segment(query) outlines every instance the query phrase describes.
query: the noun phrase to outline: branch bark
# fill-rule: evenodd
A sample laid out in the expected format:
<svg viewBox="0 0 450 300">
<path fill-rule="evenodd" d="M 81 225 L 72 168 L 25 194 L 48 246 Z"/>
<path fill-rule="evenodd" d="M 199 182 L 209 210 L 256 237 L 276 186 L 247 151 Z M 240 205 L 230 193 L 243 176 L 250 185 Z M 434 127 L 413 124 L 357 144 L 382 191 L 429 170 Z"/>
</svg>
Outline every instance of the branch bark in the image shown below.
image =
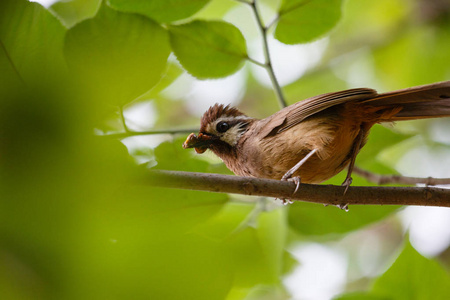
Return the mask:
<svg viewBox="0 0 450 300">
<path fill-rule="evenodd" d="M 247 177 L 215 174 L 157 170 L 152 170 L 144 180 L 144 184 L 150 184 L 156 186 L 183 189 L 260 196 L 272 197 L 297 201 L 303 201 L 343 207 L 347 205 L 408 205 L 431 206 L 450 207 L 450 189 L 423 187 L 371 187 L 351 186 L 344 196 L 345 187 L 329 185 L 320 185 L 302 184 L 297 192 L 293 194 L 296 186 L 294 182 Z"/>
<path fill-rule="evenodd" d="M 450 178 L 436 178 L 430 177 L 426 178 L 414 177 L 410 177 L 399 175 L 383 175 L 372 173 L 368 171 L 355 167 L 353 172 L 364 178 L 369 181 L 375 183 L 379 185 L 392 184 L 404 184 L 409 185 L 424 184 L 429 186 L 440 185 L 450 185 Z"/>
</svg>

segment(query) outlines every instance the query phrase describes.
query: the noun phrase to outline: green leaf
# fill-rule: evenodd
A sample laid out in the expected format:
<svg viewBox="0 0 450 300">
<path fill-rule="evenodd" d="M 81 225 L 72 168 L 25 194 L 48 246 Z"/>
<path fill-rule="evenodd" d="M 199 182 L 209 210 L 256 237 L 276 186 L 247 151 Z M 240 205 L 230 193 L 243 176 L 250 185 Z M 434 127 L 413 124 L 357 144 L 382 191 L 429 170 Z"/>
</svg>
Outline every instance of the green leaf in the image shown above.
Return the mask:
<svg viewBox="0 0 450 300">
<path fill-rule="evenodd" d="M 191 232 L 192 228 L 214 216 L 228 199 L 226 195 L 201 192 L 154 188 L 141 186 L 123 185 L 106 199 L 95 199 L 86 206 L 89 218 L 89 229 L 83 236 L 83 244 L 86 249 L 83 255 L 85 264 L 77 275 L 84 275 L 80 281 L 85 284 L 90 281 L 96 282 L 97 289 L 82 289 L 88 296 L 76 298 L 111 299 L 116 295 L 139 295 L 131 298 L 180 299 L 223 299 L 230 288 L 232 281 L 232 265 L 228 254 L 221 244 Z M 105 273 L 98 280 L 95 274 Z"/>
<path fill-rule="evenodd" d="M 65 41 L 65 53 L 70 69 L 76 73 L 90 89 L 96 99 L 116 105 L 122 105 L 133 100 L 147 91 L 160 80 L 161 75 L 165 68 L 170 49 L 166 31 L 156 23 L 142 16 L 117 12 L 106 7 L 102 6 L 95 18 L 84 21 L 71 28 L 67 33 Z"/>
<path fill-rule="evenodd" d="M 290 84 L 283 87 L 283 91 L 285 92 L 285 98 L 291 100 L 289 104 L 297 102 L 317 95 L 326 93 L 330 92 L 334 92 L 348 88 L 347 83 L 336 75 L 336 72 L 330 69 L 326 68 L 318 72 L 307 73 L 294 82 Z"/>
<path fill-rule="evenodd" d="M 287 233 L 286 210 L 279 208 L 269 212 L 264 212 L 259 215 L 257 226 L 258 230 L 257 233 L 261 248 L 263 253 L 266 258 L 266 262 L 274 277 L 274 282 L 276 283 L 282 272 L 283 267 L 284 253 L 287 237 Z"/>
<path fill-rule="evenodd" d="M 210 0 L 108 0 L 109 4 L 114 8 L 126 12 L 130 12 L 142 14 L 160 23 L 167 23 L 187 18 L 191 16 L 205 6 Z"/>
<path fill-rule="evenodd" d="M 232 24 L 220 21 L 201 21 L 197 20 L 190 23 L 177 26 L 169 26 L 170 40 L 173 50 L 180 62 L 187 71 L 196 77 L 201 79 L 225 77 L 235 72 L 241 68 L 247 57 L 247 53 L 245 40 L 241 32 Z"/>
<path fill-rule="evenodd" d="M 158 94 L 166 88 L 176 80 L 184 71 L 181 66 L 178 65 L 180 64 L 172 63 L 168 63 L 166 69 L 159 82 L 152 88 L 147 92 L 139 97 L 140 98 L 136 100 L 142 100 L 151 99 L 158 96 Z"/>
<path fill-rule="evenodd" d="M 36 81 L 43 82 L 54 76 L 54 72 L 60 72 L 64 70 L 65 64 L 62 50 L 65 31 L 66 30 L 55 17 L 39 4 L 35 3 L 31 3 L 25 0 L 2 0 L 0 4 L 0 49 L 1 63 L 7 68 L 2 68 L 2 76 L 8 77 L 13 76 L 28 84 Z"/>
<path fill-rule="evenodd" d="M 438 262 L 421 256 L 408 242 L 403 251 L 387 272 L 377 279 L 372 289 L 372 294 L 387 297 L 398 300 L 420 300 L 424 299 L 443 300 L 448 299 L 450 292 L 450 275 Z"/>
<path fill-rule="evenodd" d="M 383 219 L 391 214 L 398 209 L 398 206 L 350 206 L 348 212 L 335 207 L 325 207 L 319 204 L 294 202 L 289 208 L 288 218 L 289 224 L 295 231 L 303 235 L 313 235 L 340 234 L 355 230 L 372 223 Z"/>
<path fill-rule="evenodd" d="M 341 16 L 341 10 L 342 0 L 283 0 L 279 12 L 280 15 L 275 33 L 275 38 L 281 42 L 287 44 L 296 44 L 310 42 L 321 37 L 333 28 L 337 23 Z"/>
<path fill-rule="evenodd" d="M 228 196 L 224 194 L 153 188 L 137 183 L 143 171 L 132 162 L 126 149 L 119 141 L 94 137 L 92 133 L 92 121 L 95 115 L 82 91 L 69 86 L 52 86 L 47 90 L 18 91 L 7 94 L 0 93 L 0 133 L 2 140 L 0 144 L 0 239 L 0 287 L 1 299 L 224 299 L 233 283 L 233 263 L 223 244 L 192 232 L 194 228 L 214 217 L 228 200 Z"/>
<path fill-rule="evenodd" d="M 86 179 L 76 176 L 72 178 L 64 174 L 56 187 L 49 182 L 35 190 L 28 191 L 26 197 L 9 197 L 8 205 L 2 204 L 11 216 L 5 218 L 2 212 L 2 221 L 15 241 L 3 243 L 8 252 L 21 267 L 36 272 L 32 283 L 41 289 L 58 294 L 58 298 L 95 299 L 113 299 L 121 295 L 137 295 L 136 298 L 179 299 L 185 297 L 193 299 L 224 299 L 232 282 L 231 264 L 228 255 L 220 244 L 189 233 L 189 229 L 210 217 L 221 207 L 223 195 L 212 197 L 208 194 L 170 190 L 157 190 L 132 187 L 120 180 L 114 189 L 113 182 L 107 183 L 100 173 L 87 177 L 97 183 L 89 185 Z M 108 168 L 112 174 L 123 170 L 111 163 Z M 59 185 L 65 179 L 76 179 L 69 184 Z M 26 210 L 16 207 L 21 203 L 27 203 Z M 21 284 L 22 290 L 27 282 L 21 282 L 16 279 L 14 284 Z M 14 265 L 8 272 L 18 271 Z M 94 162 L 90 167 L 97 168 L 99 164 Z M 37 191 L 41 193 L 39 197 L 33 196 Z M 84 192 L 73 193 L 78 188 Z"/>
<path fill-rule="evenodd" d="M 236 295 L 246 295 L 255 285 L 262 284 L 266 284 L 270 286 L 277 286 L 280 282 L 280 277 L 284 269 L 284 263 L 287 261 L 284 250 L 286 243 L 287 230 L 285 210 L 279 208 L 269 212 L 267 211 L 261 212 L 260 207 L 256 206 L 252 203 L 243 204 L 230 202 L 225 205 L 221 212 L 206 222 L 197 227 L 194 232 L 211 239 L 222 241 L 228 252 L 233 258 L 234 263 L 236 284 L 234 288 L 230 293 L 235 297 L 230 299 L 242 299 Z"/>
<path fill-rule="evenodd" d="M 183 171 L 206 172 L 208 168 L 209 164 L 205 161 L 195 157 L 196 155 L 194 151 L 187 150 L 182 148 L 182 145 L 186 137 L 181 137 L 171 141 L 164 142 L 154 149 L 155 157 L 157 164 L 156 169 L 174 170 Z"/>
<path fill-rule="evenodd" d="M 363 148 L 357 156 L 356 164 L 357 166 L 370 171 L 382 174 L 394 174 L 395 172 L 392 167 L 396 164 L 391 161 L 380 161 L 382 155 L 387 149 L 392 147 L 395 148 L 404 141 L 411 137 L 408 135 L 400 134 L 390 129 L 380 125 L 375 125 L 370 132 L 367 144 Z M 400 158 L 397 155 L 396 159 Z M 405 152 L 402 152 L 403 155 Z"/>
<path fill-rule="evenodd" d="M 205 19 L 212 20 L 223 19 L 225 15 L 238 6 L 242 4 L 237 1 L 231 1 L 215 0 L 211 0 L 205 7 L 205 8 L 198 12 L 195 16 L 195 18 L 200 19 Z"/>
<path fill-rule="evenodd" d="M 22 79 L 11 59 L 8 54 L 8 53 L 4 47 L 1 47 L 0 43 L 0 71 L 1 69 L 0 76 L 0 92 L 6 89 L 11 89 L 11 90 L 15 87 L 20 87 L 23 83 Z"/>
<path fill-rule="evenodd" d="M 385 165 L 395 166 L 400 159 L 408 152 L 412 149 L 422 146 L 426 143 L 421 135 L 416 135 L 398 142 L 390 147 L 382 150 L 378 155 L 378 157 Z"/>
<path fill-rule="evenodd" d="M 375 72 L 375 76 L 380 79 L 387 90 L 448 80 L 448 68 L 442 66 L 447 66 L 450 59 L 450 54 L 446 46 L 450 43 L 450 38 L 449 34 L 450 26 L 448 25 L 437 28 L 425 26 L 407 30 L 397 39 L 389 43 L 382 47 L 376 48 L 374 52 Z"/>
<path fill-rule="evenodd" d="M 56 15 L 67 28 L 73 27 L 76 24 L 88 18 L 91 18 L 95 16 L 101 4 L 101 0 L 73 0 L 69 1 L 59 1 L 53 4 L 49 9 L 52 13 Z"/>
<path fill-rule="evenodd" d="M 235 264 L 236 268 L 235 280 L 239 284 L 238 288 L 250 288 L 258 284 L 262 284 L 275 285 L 280 283 L 280 275 L 282 270 L 283 256 L 283 250 L 285 246 L 286 236 L 286 227 L 282 210 L 278 209 L 270 212 L 263 212 L 253 220 L 247 220 L 248 224 L 246 227 L 232 234 L 227 241 L 227 246 Z M 253 227 L 247 226 L 254 225 Z"/>
<path fill-rule="evenodd" d="M 250 219 L 255 208 L 254 203 L 248 204 L 229 202 L 224 206 L 222 210 L 211 219 L 197 227 L 194 232 L 211 239 L 222 241 L 225 240 L 242 229 L 242 228 L 247 226 L 246 222 Z"/>
</svg>

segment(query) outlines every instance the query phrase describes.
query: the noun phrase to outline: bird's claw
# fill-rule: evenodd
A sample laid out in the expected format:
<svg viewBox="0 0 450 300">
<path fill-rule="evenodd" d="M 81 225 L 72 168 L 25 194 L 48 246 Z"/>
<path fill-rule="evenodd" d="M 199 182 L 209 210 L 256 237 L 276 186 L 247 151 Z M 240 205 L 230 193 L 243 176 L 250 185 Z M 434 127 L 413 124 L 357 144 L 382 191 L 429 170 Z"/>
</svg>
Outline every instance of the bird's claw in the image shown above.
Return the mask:
<svg viewBox="0 0 450 300">
<path fill-rule="evenodd" d="M 291 181 L 295 183 L 296 185 L 296 187 L 293 193 L 293 195 L 297 192 L 300 186 L 301 182 L 301 180 L 299 176 L 294 176 L 296 177 L 292 177 L 288 179 L 287 180 L 287 181 Z"/>
<path fill-rule="evenodd" d="M 348 189 L 352 183 L 352 177 L 347 177 L 344 181 L 341 186 L 344 186 L 345 187 L 344 194 L 345 195 L 348 190 Z"/>
<path fill-rule="evenodd" d="M 349 210 L 349 208 L 348 203 L 344 203 L 346 204 L 341 204 L 335 205 L 342 210 L 345 210 L 347 213 Z"/>
<path fill-rule="evenodd" d="M 279 199 L 281 200 L 283 205 L 293 204 L 294 203 L 291 199 L 281 198 L 283 199 Z"/>
<path fill-rule="evenodd" d="M 299 176 L 292 177 L 286 178 L 288 177 L 283 176 L 281 180 L 284 181 L 290 181 L 295 183 L 296 185 L 296 187 L 293 193 L 291 194 L 293 195 L 297 192 L 300 186 L 301 182 L 301 180 Z M 290 199 L 280 198 L 280 199 L 283 203 L 283 205 L 291 204 L 294 202 Z"/>
</svg>

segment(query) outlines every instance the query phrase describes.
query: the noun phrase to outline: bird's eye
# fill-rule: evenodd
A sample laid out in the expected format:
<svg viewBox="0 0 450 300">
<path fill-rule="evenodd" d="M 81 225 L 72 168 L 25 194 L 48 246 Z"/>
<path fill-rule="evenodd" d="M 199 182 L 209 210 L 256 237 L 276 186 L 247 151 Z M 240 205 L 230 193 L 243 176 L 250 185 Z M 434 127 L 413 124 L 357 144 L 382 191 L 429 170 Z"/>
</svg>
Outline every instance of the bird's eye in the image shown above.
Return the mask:
<svg viewBox="0 0 450 300">
<path fill-rule="evenodd" d="M 216 130 L 221 133 L 223 133 L 227 131 L 230 127 L 230 125 L 226 122 L 219 122 L 216 126 Z"/>
</svg>

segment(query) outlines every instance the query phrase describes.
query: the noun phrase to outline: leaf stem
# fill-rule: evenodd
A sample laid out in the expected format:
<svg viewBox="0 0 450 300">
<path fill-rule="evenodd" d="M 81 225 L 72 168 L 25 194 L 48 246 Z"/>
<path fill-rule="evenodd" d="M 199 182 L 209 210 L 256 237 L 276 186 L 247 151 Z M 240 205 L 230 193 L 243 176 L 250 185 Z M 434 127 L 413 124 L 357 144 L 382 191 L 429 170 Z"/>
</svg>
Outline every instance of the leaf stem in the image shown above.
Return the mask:
<svg viewBox="0 0 450 300">
<path fill-rule="evenodd" d="M 119 106 L 119 112 L 122 124 L 126 133 L 129 133 L 130 131 L 126 123 L 126 122 L 124 114 L 123 106 Z"/>
<path fill-rule="evenodd" d="M 276 15 L 274 19 L 267 25 L 266 26 L 266 30 L 269 30 L 273 25 L 274 27 L 274 25 L 279 19 L 280 15 Z"/>
<path fill-rule="evenodd" d="M 246 59 L 252 63 L 264 68 L 267 68 L 267 65 L 264 63 L 262 63 L 249 57 L 247 57 L 248 58 Z"/>
<path fill-rule="evenodd" d="M 12 68 L 17 75 L 22 84 L 27 85 L 25 81 L 22 77 L 20 73 L 16 67 L 16 66 L 13 61 L 8 52 L 2 41 L 0 39 L 0 45 L 3 50 L 4 53 Z"/>
</svg>

